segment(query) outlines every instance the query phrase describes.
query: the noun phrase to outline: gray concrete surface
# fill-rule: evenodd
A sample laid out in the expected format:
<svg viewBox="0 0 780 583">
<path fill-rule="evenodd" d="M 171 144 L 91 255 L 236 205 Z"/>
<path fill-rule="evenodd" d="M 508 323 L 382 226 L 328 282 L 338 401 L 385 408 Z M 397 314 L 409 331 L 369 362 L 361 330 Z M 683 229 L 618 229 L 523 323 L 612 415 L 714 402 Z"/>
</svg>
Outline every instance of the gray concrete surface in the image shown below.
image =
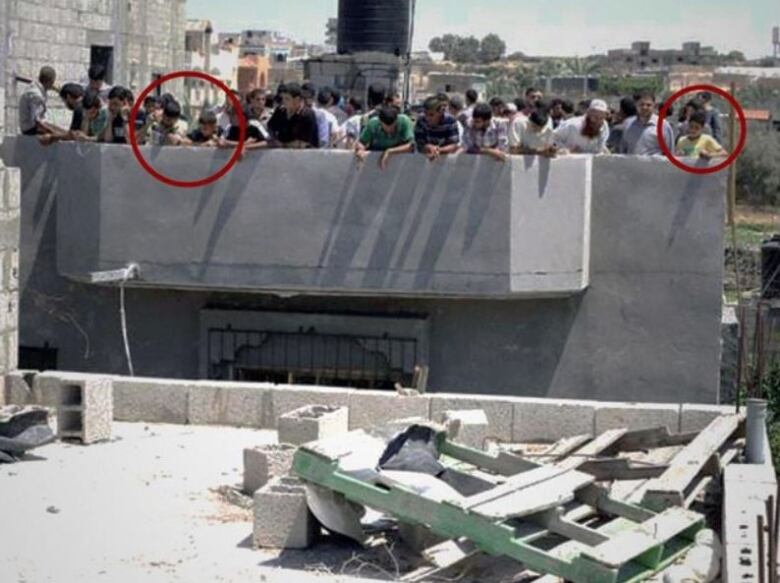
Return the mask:
<svg viewBox="0 0 780 583">
<path fill-rule="evenodd" d="M 349 409 L 345 407 L 336 407 L 317 405 L 312 405 L 295 410 L 280 416 L 278 420 L 278 433 L 280 442 L 297 445 L 328 438 L 341 434 L 346 434 L 349 430 Z"/>
<path fill-rule="evenodd" d="M 311 546 L 320 528 L 319 524 L 309 509 L 306 498 L 306 489 L 299 479 L 292 477 L 279 477 L 274 479 L 254 494 L 254 517 L 253 544 L 260 548 L 287 549 L 306 549 Z"/>
<path fill-rule="evenodd" d="M 395 296 L 446 296 L 486 298 L 576 293 L 587 286 L 588 228 L 592 159 L 584 157 L 539 162 L 518 157 L 503 165 L 483 156 L 463 156 L 432 165 L 422 156 L 401 156 L 382 172 L 373 157 L 359 166 L 350 152 L 299 152 L 293 165 L 288 151 L 268 151 L 249 158 L 233 169 L 226 179 L 199 191 L 172 189 L 151 177 L 136 162 L 130 149 L 95 145 L 58 147 L 58 271 L 63 275 L 86 282 L 90 272 L 120 268 L 134 261 L 141 266 L 141 285 L 161 288 L 212 289 Z M 143 148 L 141 153 L 168 176 L 190 181 L 225 164 L 229 151 Z"/>
<path fill-rule="evenodd" d="M 210 581 L 226 583 L 340 581 L 361 581 L 338 575 L 318 576 L 312 572 L 318 562 L 328 560 L 328 551 L 340 562 L 348 560 L 353 549 L 347 548 L 334 552 L 331 546 L 305 557 L 298 554 L 251 550 L 252 512 L 226 503 L 211 489 L 241 483 L 241 455 L 244 448 L 275 441 L 274 432 L 240 429 L 116 423 L 112 441 L 88 446 L 70 445 L 57 442 L 35 450 L 35 457 L 18 464 L 0 466 L 0 513 L 4 526 L 0 530 L 0 581 L 40 583 L 138 583 L 160 583 Z M 309 564 L 308 574 L 302 566 Z"/>
<path fill-rule="evenodd" d="M 590 284 L 584 293 L 568 298 L 509 300 L 460 300 L 420 298 L 317 296 L 277 297 L 265 294 L 146 289 L 131 289 L 128 294 L 130 341 L 139 375 L 172 378 L 197 378 L 202 365 L 199 321 L 210 310 L 234 310 L 236 314 L 257 311 L 296 312 L 302 329 L 310 328 L 305 314 L 358 315 L 389 319 L 411 316 L 427 320 L 428 338 L 429 391 L 565 398 L 637 401 L 717 403 L 718 399 L 722 284 L 722 234 L 725 178 L 687 176 L 661 159 L 594 158 L 592 181 Z M 116 373 L 126 372 L 120 333 L 116 290 L 86 285 L 58 276 L 55 257 L 69 254 L 67 248 L 58 248 L 56 205 L 61 191 L 57 173 L 56 148 L 42 149 L 31 141 L 6 140 L 1 153 L 5 162 L 21 166 L 23 178 L 20 339 L 24 346 L 41 347 L 46 343 L 58 349 L 58 366 L 63 369 Z M 186 193 L 204 206 L 200 217 L 220 215 L 224 228 L 212 234 L 216 245 L 238 216 L 228 200 L 221 212 L 214 208 L 218 189 Z M 159 212 L 135 216 L 125 227 L 136 232 L 166 230 Z M 305 153 L 300 155 L 313 165 L 329 163 L 340 156 L 330 153 Z M 243 161 L 247 167 L 299 153 L 273 152 Z M 226 180 L 230 191 L 240 186 L 247 169 Z M 92 177 L 81 183 L 85 199 L 95 192 Z M 129 206 L 139 193 L 131 188 L 124 199 Z M 192 264 L 195 275 L 215 257 L 206 256 L 206 264 Z M 388 181 L 386 196 L 401 196 Z M 161 246 L 176 254 L 176 246 L 163 241 Z M 265 209 L 270 213 L 278 212 L 275 202 Z M 237 241 L 235 254 L 247 253 Z M 510 436 L 511 415 L 503 433 Z M 92 222 L 102 233 L 108 226 Z M 338 208 L 319 208 L 333 214 Z M 302 234 L 308 222 L 300 220 Z M 379 324 L 375 334 L 385 333 Z"/>
<path fill-rule="evenodd" d="M 291 444 L 280 444 L 262 445 L 244 449 L 243 456 L 243 491 L 249 495 L 253 495 L 260 488 L 264 486 L 274 478 L 289 475 L 292 466 L 293 456 L 297 448 Z"/>
</svg>

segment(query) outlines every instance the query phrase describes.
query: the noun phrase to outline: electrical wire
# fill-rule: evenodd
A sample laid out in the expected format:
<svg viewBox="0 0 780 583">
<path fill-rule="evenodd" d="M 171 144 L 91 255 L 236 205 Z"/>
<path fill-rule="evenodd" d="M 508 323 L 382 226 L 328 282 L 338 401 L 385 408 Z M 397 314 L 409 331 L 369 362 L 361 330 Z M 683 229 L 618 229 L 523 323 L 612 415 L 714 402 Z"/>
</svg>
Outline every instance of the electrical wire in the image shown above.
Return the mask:
<svg viewBox="0 0 780 583">
<path fill-rule="evenodd" d="M 132 274 L 132 270 L 128 268 L 126 273 L 119 285 L 120 293 L 120 316 L 122 333 L 125 353 L 127 361 L 130 376 L 134 377 L 134 370 L 129 343 L 127 325 L 125 299 L 125 285 Z"/>
</svg>

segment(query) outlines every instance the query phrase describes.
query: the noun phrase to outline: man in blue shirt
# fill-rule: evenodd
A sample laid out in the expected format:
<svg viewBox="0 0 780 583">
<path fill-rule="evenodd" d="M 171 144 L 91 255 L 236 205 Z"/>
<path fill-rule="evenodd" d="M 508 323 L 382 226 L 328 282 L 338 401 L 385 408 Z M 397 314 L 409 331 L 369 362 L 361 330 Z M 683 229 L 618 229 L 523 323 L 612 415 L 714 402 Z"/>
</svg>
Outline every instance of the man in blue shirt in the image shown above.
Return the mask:
<svg viewBox="0 0 780 583">
<path fill-rule="evenodd" d="M 626 120 L 622 138 L 618 153 L 641 156 L 649 156 L 662 154 L 657 134 L 658 117 L 656 113 L 656 99 L 654 94 L 650 92 L 643 92 L 638 95 L 638 99 L 636 103 L 637 115 Z M 664 119 L 663 128 L 663 135 L 666 145 L 670 151 L 674 151 L 675 143 L 674 133 L 670 124 Z"/>
<path fill-rule="evenodd" d="M 442 102 L 436 97 L 429 97 L 424 103 L 425 114 L 417 120 L 414 131 L 418 151 L 426 155 L 429 160 L 434 161 L 442 155 L 458 152 L 459 148 L 460 134 L 457 120 L 451 115 L 446 112 L 447 104 Z"/>
</svg>

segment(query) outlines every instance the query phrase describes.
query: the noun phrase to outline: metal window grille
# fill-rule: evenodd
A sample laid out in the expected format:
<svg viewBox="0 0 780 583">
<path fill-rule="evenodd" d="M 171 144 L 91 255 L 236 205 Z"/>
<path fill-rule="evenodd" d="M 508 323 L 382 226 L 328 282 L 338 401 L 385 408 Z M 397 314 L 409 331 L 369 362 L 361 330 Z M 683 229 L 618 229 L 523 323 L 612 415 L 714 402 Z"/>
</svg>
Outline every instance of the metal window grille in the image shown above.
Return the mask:
<svg viewBox="0 0 780 583">
<path fill-rule="evenodd" d="M 208 348 L 209 378 L 213 379 L 368 388 L 391 389 L 398 383 L 410 387 L 418 359 L 418 342 L 416 338 L 318 333 L 314 330 L 291 332 L 264 330 L 241 330 L 228 327 L 208 329 Z"/>
</svg>

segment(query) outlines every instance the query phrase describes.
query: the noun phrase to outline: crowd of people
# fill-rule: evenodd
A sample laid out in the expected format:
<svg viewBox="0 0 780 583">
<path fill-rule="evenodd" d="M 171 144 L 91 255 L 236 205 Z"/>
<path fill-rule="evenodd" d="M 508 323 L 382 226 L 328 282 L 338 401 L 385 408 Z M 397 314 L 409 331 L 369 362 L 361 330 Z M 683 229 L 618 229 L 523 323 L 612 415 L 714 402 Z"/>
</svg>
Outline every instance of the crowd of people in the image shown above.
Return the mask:
<svg viewBox="0 0 780 583">
<path fill-rule="evenodd" d="M 657 133 L 659 101 L 650 91 L 623 98 L 612 110 L 602 98 L 576 103 L 558 97 L 547 101 L 540 90 L 530 87 L 523 96 L 509 101 L 496 97 L 482 103 L 476 91 L 470 90 L 463 95 L 442 93 L 428 97 L 421 106 L 405 108 L 401 96 L 377 84 L 369 86 L 365 105 L 358 97 L 346 97 L 330 87 L 316 87 L 310 82 L 281 84 L 274 93 L 259 88 L 233 98 L 241 105 L 239 111 L 230 98 L 220 106 L 203 109 L 195 120 L 186 119 L 179 101 L 171 94 L 147 96 L 129 128 L 135 95 L 127 88 L 107 85 L 105 70 L 100 65 L 89 68 L 87 84 L 67 83 L 59 87 L 59 96 L 72 114 L 69 128 L 57 126 L 47 119 L 47 94 L 56 87 L 56 72 L 50 67 L 42 67 L 37 80 L 20 95 L 19 122 L 21 133 L 36 136 L 44 145 L 67 140 L 128 144 L 133 134 L 138 144 L 227 148 L 236 148 L 243 138 L 245 151 L 269 148 L 331 148 L 353 150 L 357 159 L 364 160 L 370 152 L 380 152 L 379 165 L 384 169 L 392 157 L 416 152 L 434 161 L 443 156 L 461 153 L 483 155 L 502 161 L 515 154 L 554 157 L 569 154 L 622 154 L 648 156 L 663 154 Z M 710 159 L 729 155 L 722 144 L 720 114 L 708 93 L 702 93 L 679 108 L 679 116 L 668 116 L 662 127 L 664 143 L 678 156 Z"/>
</svg>

